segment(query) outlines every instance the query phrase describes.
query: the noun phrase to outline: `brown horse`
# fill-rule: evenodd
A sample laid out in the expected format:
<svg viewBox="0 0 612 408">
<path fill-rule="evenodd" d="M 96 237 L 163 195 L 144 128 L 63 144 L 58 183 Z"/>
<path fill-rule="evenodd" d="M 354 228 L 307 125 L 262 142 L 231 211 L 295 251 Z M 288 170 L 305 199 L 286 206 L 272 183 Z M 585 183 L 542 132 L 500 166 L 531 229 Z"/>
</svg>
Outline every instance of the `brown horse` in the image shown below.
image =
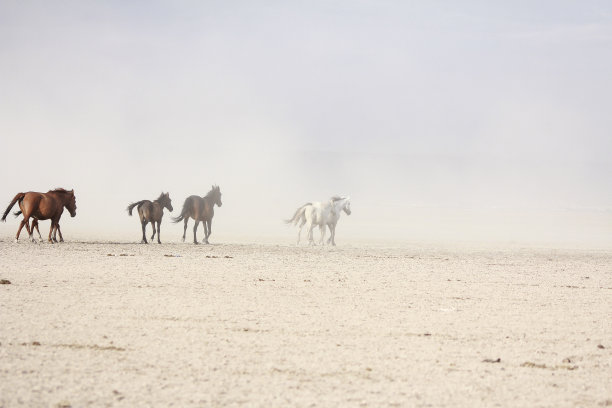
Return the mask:
<svg viewBox="0 0 612 408">
<path fill-rule="evenodd" d="M 193 229 L 194 237 L 194 244 L 198 244 L 196 233 L 199 222 L 202 221 L 203 223 L 205 235 L 203 242 L 209 244 L 208 238 L 211 236 L 211 225 L 214 214 L 214 203 L 219 207 L 222 207 L 220 187 L 216 186 L 212 186 L 212 189 L 203 197 L 192 195 L 185 200 L 180 216 L 173 219 L 174 224 L 184 220 L 184 233 L 182 239 L 184 243 L 189 218 L 193 218 L 195 221 L 195 225 Z"/>
<path fill-rule="evenodd" d="M 166 208 L 170 211 L 174 211 L 170 200 L 169 193 L 164 193 L 162 192 L 156 201 L 143 200 L 131 204 L 126 208 L 131 217 L 133 208 L 137 207 L 142 227 L 142 239 L 141 243 L 148 243 L 146 238 L 145 231 L 147 223 L 151 222 L 153 231 L 153 235 L 150 237 L 152 242 L 156 233 L 157 232 L 157 240 L 159 244 L 161 244 L 160 237 L 160 233 L 161 229 L 160 226 L 163 215 L 163 209 Z M 155 225 L 157 222 L 157 231 Z"/>
<path fill-rule="evenodd" d="M 50 219 L 51 225 L 48 240 L 50 243 L 57 242 L 56 235 L 59 231 L 60 238 L 60 242 L 64 242 L 59 223 L 59 221 L 65 207 L 73 218 L 76 214 L 76 203 L 74 190 L 68 191 L 62 188 L 59 188 L 45 193 L 36 192 L 18 193 L 13 199 L 5 211 L 1 219 L 2 221 L 6 221 L 6 217 L 15 203 L 19 203 L 20 210 L 14 213 L 15 216 L 22 214 L 24 218 L 21 222 L 16 235 L 15 242 L 17 242 L 21 231 L 24 225 L 25 225 L 31 240 L 35 242 L 33 235 L 35 227 L 42 242 L 42 237 L 38 228 L 38 221 Z M 32 227 L 29 226 L 29 217 L 33 217 Z"/>
</svg>

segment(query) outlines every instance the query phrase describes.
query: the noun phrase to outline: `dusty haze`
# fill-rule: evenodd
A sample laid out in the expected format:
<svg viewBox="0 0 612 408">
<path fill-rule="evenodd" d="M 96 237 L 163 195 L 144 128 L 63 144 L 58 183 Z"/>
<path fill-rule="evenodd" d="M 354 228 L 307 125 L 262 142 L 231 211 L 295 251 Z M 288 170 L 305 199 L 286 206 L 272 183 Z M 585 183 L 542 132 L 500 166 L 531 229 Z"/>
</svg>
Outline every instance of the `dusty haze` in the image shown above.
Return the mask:
<svg viewBox="0 0 612 408">
<path fill-rule="evenodd" d="M 156 198 L 161 191 L 169 191 L 177 214 L 185 197 L 192 194 L 204 195 L 213 183 L 222 187 L 224 206 L 216 211 L 211 241 L 268 238 L 292 243 L 295 233 L 281 222 L 301 204 L 339 194 L 351 194 L 353 216 L 341 218 L 337 242 L 350 239 L 519 242 L 610 247 L 612 240 L 612 120 L 609 114 L 612 100 L 612 6 L 607 2 L 540 2 L 500 6 L 481 2 L 409 4 L 402 2 L 267 2 L 255 5 L 247 2 L 109 3 L 105 2 L 5 2 L 0 5 L 0 122 L 3 176 L 0 186 L 2 210 L 17 191 L 45 191 L 58 186 L 76 189 L 78 216 L 62 222 L 65 238 L 139 240 L 138 222 L 124 211 L 130 201 Z M 165 216 L 161 238 L 175 243 L 183 231 Z M 13 219 L 0 226 L 1 236 L 13 235 L 19 223 Z"/>
</svg>

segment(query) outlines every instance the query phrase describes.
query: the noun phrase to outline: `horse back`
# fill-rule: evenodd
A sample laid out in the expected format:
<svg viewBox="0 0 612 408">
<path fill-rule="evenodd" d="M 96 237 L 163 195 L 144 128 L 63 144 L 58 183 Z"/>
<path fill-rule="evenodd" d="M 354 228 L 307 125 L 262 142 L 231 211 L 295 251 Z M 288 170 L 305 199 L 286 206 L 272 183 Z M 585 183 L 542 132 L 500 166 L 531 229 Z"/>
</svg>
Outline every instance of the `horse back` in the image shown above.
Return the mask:
<svg viewBox="0 0 612 408">
<path fill-rule="evenodd" d="M 201 221 L 205 219 L 207 211 L 206 208 L 206 200 L 202 197 L 195 195 L 193 195 L 188 197 L 185 201 L 184 208 L 188 213 L 186 215 L 196 220 Z"/>
<path fill-rule="evenodd" d="M 138 212 L 141 219 L 141 220 L 145 221 L 157 221 L 155 214 L 154 204 L 151 201 L 147 200 L 143 200 L 141 204 L 141 205 L 138 206 Z"/>
<path fill-rule="evenodd" d="M 63 211 L 63 206 L 55 196 L 51 194 L 36 192 L 27 192 L 19 203 L 20 209 L 24 216 L 25 217 L 33 217 L 40 220 L 44 220 L 56 217 L 59 213 L 60 216 Z"/>
</svg>

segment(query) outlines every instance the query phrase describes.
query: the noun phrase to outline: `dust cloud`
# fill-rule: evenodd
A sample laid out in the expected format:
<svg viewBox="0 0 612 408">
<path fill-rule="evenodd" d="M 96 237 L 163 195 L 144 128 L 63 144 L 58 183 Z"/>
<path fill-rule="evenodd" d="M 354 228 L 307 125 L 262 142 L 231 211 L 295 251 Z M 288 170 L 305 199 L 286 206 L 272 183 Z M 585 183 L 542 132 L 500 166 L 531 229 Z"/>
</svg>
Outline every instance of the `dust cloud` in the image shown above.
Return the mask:
<svg viewBox="0 0 612 408">
<path fill-rule="evenodd" d="M 182 226 L 169 223 L 189 194 L 205 195 L 214 183 L 222 188 L 224 207 L 215 210 L 212 242 L 239 239 L 294 243 L 295 231 L 283 223 L 300 204 L 338 194 L 351 196 L 353 215 L 340 219 L 337 241 L 376 240 L 423 242 L 488 242 L 610 246 L 612 242 L 612 146 L 609 110 L 612 92 L 610 46 L 612 35 L 609 4 L 594 2 L 550 14 L 545 4 L 502 6 L 470 2 L 459 9 L 440 4 L 410 5 L 395 1 L 372 5 L 366 2 L 254 4 L 137 4 L 64 2 L 60 5 L 13 3 L 0 5 L 0 56 L 0 131 L 3 147 L 1 201 L 7 204 L 16 192 L 64 187 L 76 189 L 77 218 L 63 217 L 62 229 L 67 238 L 139 241 L 139 223 L 124 210 L 131 201 L 156 198 L 161 191 L 170 192 L 175 211 L 165 215 L 161 240 L 176 242 L 182 234 Z M 13 236 L 18 224 L 13 219 L 0 226 L 1 236 Z"/>
</svg>

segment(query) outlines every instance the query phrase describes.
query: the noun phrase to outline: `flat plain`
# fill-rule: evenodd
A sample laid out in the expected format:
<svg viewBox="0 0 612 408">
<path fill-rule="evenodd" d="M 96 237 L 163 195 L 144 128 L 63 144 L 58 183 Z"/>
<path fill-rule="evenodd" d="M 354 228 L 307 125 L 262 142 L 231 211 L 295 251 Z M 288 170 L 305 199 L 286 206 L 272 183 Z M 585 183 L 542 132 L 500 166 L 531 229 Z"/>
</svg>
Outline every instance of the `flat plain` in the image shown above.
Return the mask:
<svg viewBox="0 0 612 408">
<path fill-rule="evenodd" d="M 595 407 L 612 406 L 612 251 L 535 248 L 491 248 L 353 243 L 332 248 L 266 244 L 152 244 L 148 245 L 88 241 L 52 245 L 0 240 L 0 279 L 11 282 L 0 285 L 0 407 L 157 406 L 417 406 L 451 407 L 462 406 Z"/>
</svg>

